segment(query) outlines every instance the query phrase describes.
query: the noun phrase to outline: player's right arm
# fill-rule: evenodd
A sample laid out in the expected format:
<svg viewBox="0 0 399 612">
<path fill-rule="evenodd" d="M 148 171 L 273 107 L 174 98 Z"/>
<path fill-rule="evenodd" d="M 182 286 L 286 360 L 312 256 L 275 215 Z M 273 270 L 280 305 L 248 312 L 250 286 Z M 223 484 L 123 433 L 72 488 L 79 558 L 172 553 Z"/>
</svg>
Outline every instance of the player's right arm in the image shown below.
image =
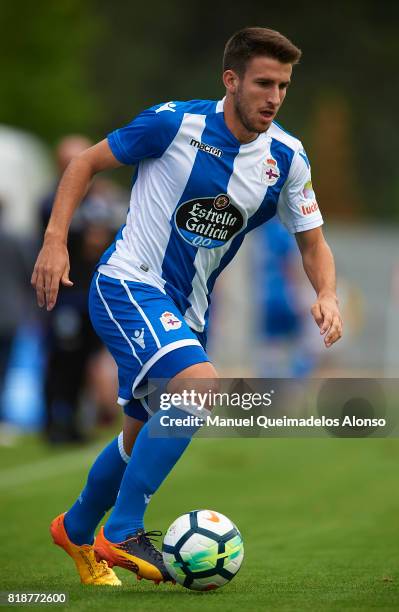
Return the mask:
<svg viewBox="0 0 399 612">
<path fill-rule="evenodd" d="M 46 306 L 47 310 L 51 310 L 54 306 L 57 299 L 60 283 L 66 286 L 72 286 L 73 282 L 69 278 L 69 256 L 67 248 L 67 240 L 69 228 L 74 212 L 84 197 L 95 174 L 103 170 L 119 167 L 123 164 L 115 158 L 106 138 L 80 154 L 72 160 L 66 169 L 60 181 L 54 202 L 51 216 L 44 237 L 43 244 L 36 261 L 31 279 L 31 283 L 36 290 L 37 302 L 40 307 Z"/>
<path fill-rule="evenodd" d="M 39 307 L 46 306 L 48 311 L 54 307 L 57 299 L 60 282 L 67 287 L 73 284 L 69 278 L 69 258 L 67 248 L 67 235 L 74 212 L 85 195 L 93 176 L 100 171 L 117 167 L 121 165 L 134 165 L 146 158 L 157 158 L 163 154 L 178 131 L 183 115 L 177 112 L 178 103 L 169 103 L 157 105 L 140 113 L 129 124 L 110 133 L 106 139 L 88 149 L 72 160 L 65 172 L 58 188 L 49 223 L 45 233 L 43 245 L 36 262 L 31 281 L 36 291 Z"/>
</svg>

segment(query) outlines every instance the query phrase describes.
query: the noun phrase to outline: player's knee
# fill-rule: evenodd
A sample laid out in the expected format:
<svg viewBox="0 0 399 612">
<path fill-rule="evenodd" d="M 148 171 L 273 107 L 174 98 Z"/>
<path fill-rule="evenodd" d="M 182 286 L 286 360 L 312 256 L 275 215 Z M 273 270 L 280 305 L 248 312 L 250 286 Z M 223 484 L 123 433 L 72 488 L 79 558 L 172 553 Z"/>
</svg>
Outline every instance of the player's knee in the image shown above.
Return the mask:
<svg viewBox="0 0 399 612">
<path fill-rule="evenodd" d="M 188 367 L 176 374 L 169 382 L 167 386 L 168 392 L 172 393 L 176 392 L 176 393 L 190 385 L 194 388 L 199 389 L 205 389 L 206 387 L 210 387 L 214 389 L 219 388 L 219 379 L 217 371 L 210 362 L 203 362 Z"/>
<path fill-rule="evenodd" d="M 145 423 L 135 418 L 129 416 L 125 414 L 123 424 L 123 449 L 126 454 L 130 456 L 135 442 L 138 435 L 141 429 Z"/>
</svg>

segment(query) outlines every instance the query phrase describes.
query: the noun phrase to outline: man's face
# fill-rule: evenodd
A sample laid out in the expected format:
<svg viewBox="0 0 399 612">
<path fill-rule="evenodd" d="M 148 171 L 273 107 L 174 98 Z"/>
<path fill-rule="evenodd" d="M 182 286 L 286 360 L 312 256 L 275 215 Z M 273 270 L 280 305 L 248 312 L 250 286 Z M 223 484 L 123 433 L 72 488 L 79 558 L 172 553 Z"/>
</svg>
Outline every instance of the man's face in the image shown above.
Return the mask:
<svg viewBox="0 0 399 612">
<path fill-rule="evenodd" d="M 259 56 L 251 59 L 247 64 L 243 77 L 237 77 L 235 92 L 233 96 L 235 110 L 242 124 L 248 132 L 260 133 L 266 131 L 271 124 L 284 100 L 292 73 L 292 65 L 264 56 Z"/>
</svg>

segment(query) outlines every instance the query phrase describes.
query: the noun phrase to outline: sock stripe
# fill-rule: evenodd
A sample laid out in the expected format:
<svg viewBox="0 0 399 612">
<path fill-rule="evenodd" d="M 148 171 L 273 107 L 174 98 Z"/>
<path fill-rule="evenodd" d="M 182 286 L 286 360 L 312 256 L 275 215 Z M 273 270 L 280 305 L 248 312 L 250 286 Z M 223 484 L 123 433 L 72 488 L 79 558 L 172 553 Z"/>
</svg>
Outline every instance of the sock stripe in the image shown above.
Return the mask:
<svg viewBox="0 0 399 612">
<path fill-rule="evenodd" d="M 118 437 L 118 447 L 121 458 L 127 463 L 129 462 L 130 457 L 126 452 L 124 448 L 123 441 L 123 431 L 121 431 Z"/>
</svg>

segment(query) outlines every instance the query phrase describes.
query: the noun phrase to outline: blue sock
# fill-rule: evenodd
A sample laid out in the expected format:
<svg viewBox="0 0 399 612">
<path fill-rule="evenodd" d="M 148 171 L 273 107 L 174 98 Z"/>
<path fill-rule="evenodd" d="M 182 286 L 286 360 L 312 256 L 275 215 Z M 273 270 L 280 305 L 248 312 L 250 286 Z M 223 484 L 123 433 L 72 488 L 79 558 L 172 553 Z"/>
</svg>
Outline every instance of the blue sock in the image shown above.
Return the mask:
<svg viewBox="0 0 399 612">
<path fill-rule="evenodd" d="M 159 427 L 158 431 L 166 429 L 160 425 L 161 416 L 165 416 L 165 412 L 160 410 L 151 417 L 141 430 L 136 440 L 131 458 L 124 474 L 117 500 L 104 529 L 104 536 L 112 542 L 120 542 L 125 540 L 138 529 L 143 527 L 144 514 L 151 495 L 156 491 L 182 455 L 200 425 L 194 426 L 180 427 L 176 430 L 168 429 L 171 437 L 165 438 L 152 437 L 157 427 Z M 173 418 L 181 418 L 188 417 L 187 413 L 172 406 L 166 414 Z"/>
<path fill-rule="evenodd" d="M 99 455 L 90 470 L 86 485 L 78 499 L 65 516 L 64 523 L 68 536 L 72 542 L 78 545 L 87 544 L 92 544 L 96 527 L 106 512 L 114 505 L 129 458 L 123 448 L 123 433 L 113 440 Z"/>
</svg>

